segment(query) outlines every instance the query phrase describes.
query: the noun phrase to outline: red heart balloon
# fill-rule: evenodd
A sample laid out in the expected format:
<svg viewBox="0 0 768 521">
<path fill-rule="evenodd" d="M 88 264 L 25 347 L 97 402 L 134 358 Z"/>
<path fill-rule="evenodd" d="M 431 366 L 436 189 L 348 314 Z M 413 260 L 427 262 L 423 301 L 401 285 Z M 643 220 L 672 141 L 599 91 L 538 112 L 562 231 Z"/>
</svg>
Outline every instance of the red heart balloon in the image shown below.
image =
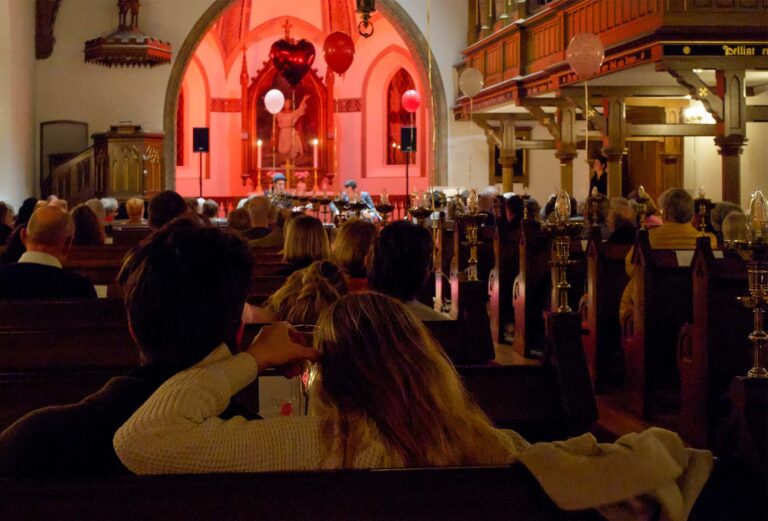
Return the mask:
<svg viewBox="0 0 768 521">
<path fill-rule="evenodd" d="M 323 47 L 325 61 L 331 69 L 338 74 L 343 74 L 348 70 L 352 63 L 354 58 L 355 50 L 353 41 L 350 36 L 342 32 L 333 32 L 325 39 Z"/>
<path fill-rule="evenodd" d="M 270 51 L 270 57 L 274 65 L 278 71 L 287 82 L 294 87 L 298 85 L 309 70 L 315 59 L 315 49 L 312 43 L 304 39 L 297 42 L 285 39 L 280 39 L 272 44 Z"/>
</svg>

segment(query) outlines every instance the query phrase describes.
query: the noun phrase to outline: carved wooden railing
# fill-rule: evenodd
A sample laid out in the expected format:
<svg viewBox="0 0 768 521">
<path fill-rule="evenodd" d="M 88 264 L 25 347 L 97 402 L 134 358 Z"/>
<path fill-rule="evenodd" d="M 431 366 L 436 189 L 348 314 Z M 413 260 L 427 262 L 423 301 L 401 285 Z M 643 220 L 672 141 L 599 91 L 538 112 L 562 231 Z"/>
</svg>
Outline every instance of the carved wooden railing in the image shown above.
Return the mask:
<svg viewBox="0 0 768 521">
<path fill-rule="evenodd" d="M 768 22 L 768 2 L 760 0 L 552 0 L 548 2 L 533 0 L 522 2 L 503 0 L 468 0 L 468 47 L 464 50 L 465 62 L 457 68 L 473 67 L 481 71 L 485 79 L 485 88 L 475 99 L 475 107 L 482 108 L 552 91 L 579 80 L 566 64 L 565 53 L 568 43 L 574 35 L 585 31 L 598 34 L 606 50 L 606 58 L 601 69 L 602 74 L 643 63 L 656 61 L 662 58 L 662 41 L 684 41 L 742 39 L 766 40 L 765 27 Z M 459 105 L 468 105 L 468 100 L 459 97 Z"/>
<path fill-rule="evenodd" d="M 68 201 L 71 207 L 95 196 L 99 191 L 99 184 L 96 174 L 94 149 L 92 145 L 70 160 L 55 168 L 53 174 L 52 193 Z"/>
</svg>

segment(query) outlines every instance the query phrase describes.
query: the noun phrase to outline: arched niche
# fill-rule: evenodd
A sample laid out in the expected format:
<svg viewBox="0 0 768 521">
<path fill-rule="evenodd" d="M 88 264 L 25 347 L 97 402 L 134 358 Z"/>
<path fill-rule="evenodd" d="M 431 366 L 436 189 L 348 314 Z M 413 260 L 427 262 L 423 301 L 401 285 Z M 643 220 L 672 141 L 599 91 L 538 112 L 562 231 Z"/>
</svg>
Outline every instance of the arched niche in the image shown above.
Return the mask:
<svg viewBox="0 0 768 521">
<path fill-rule="evenodd" d="M 435 141 L 432 155 L 430 179 L 436 184 L 445 184 L 447 180 L 447 118 L 448 110 L 446 94 L 439 68 L 423 34 L 411 17 L 396 0 L 379 0 L 376 5 L 379 12 L 386 17 L 399 32 L 417 64 L 419 81 L 423 85 L 430 85 L 429 73 L 431 61 L 431 94 L 428 99 L 431 118 L 431 128 L 435 129 Z M 177 53 L 173 63 L 165 97 L 163 123 L 165 135 L 164 150 L 165 172 L 165 186 L 170 189 L 175 188 L 176 172 L 176 119 L 178 98 L 185 71 L 199 43 L 208 31 L 225 10 L 237 0 L 215 0 L 195 24 Z"/>
</svg>

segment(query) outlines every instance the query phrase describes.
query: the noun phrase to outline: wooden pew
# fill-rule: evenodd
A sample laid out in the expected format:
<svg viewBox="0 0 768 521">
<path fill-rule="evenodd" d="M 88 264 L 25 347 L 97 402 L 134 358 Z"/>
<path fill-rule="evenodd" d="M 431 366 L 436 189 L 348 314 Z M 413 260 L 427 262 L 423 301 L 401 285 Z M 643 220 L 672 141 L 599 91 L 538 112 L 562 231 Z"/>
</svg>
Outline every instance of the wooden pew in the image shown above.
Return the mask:
<svg viewBox="0 0 768 521">
<path fill-rule="evenodd" d="M 646 230 L 640 230 L 633 257 L 634 271 L 634 312 L 622 325 L 622 345 L 624 353 L 624 407 L 637 417 L 650 418 L 659 413 L 677 412 L 674 402 L 679 394 L 679 373 L 677 369 L 677 353 L 679 333 L 683 325 L 691 321 L 692 299 L 692 284 L 690 264 L 694 250 L 671 250 L 651 249 Z"/>
<path fill-rule="evenodd" d="M 723 399 L 734 377 L 746 374 L 752 364 L 753 347 L 747 336 L 753 331 L 752 312 L 736 301 L 737 296 L 749 295 L 746 265 L 736 254 L 726 251 L 712 251 L 709 239 L 699 240 L 693 262 L 692 278 L 693 290 L 693 319 L 687 336 L 681 342 L 679 357 L 681 391 L 680 402 L 680 432 L 687 441 L 698 447 L 715 448 L 719 415 L 723 409 Z"/>
<path fill-rule="evenodd" d="M 73 246 L 64 264 L 65 268 L 74 271 L 87 278 L 95 285 L 102 285 L 107 286 L 107 297 L 118 297 L 123 294 L 115 280 L 130 249 L 123 245 L 105 245 L 103 246 Z"/>
<path fill-rule="evenodd" d="M 520 228 L 512 228 L 499 223 L 496 228 L 494 235 L 493 247 L 494 253 L 494 267 L 489 274 L 488 285 L 490 304 L 489 309 L 491 328 L 493 340 L 497 343 L 502 343 L 506 341 L 505 332 L 508 324 L 514 324 L 515 317 L 512 299 L 514 281 L 519 271 L 519 251 Z"/>
<path fill-rule="evenodd" d="M 247 302 L 252 305 L 260 306 L 276 291 L 284 284 L 287 279 L 285 276 L 265 275 L 255 275 L 252 280 L 250 292 L 247 298 Z"/>
<path fill-rule="evenodd" d="M 111 299 L 72 301 L 0 301 L 0 430 L 30 410 L 49 405 L 76 402 L 100 388 L 110 378 L 127 372 L 138 364 L 138 351 L 128 331 L 126 314 L 122 301 Z"/>
<path fill-rule="evenodd" d="M 149 235 L 152 231 L 147 225 L 129 225 L 118 223 L 112 225 L 112 235 L 114 245 L 124 246 L 129 248 L 134 246 Z"/>
<path fill-rule="evenodd" d="M 474 519 L 493 520 L 592 520 L 603 519 L 595 511 L 565 512 L 558 509 L 547 496 L 533 477 L 521 464 L 502 467 L 270 472 L 246 474 L 213 474 L 157 476 L 130 476 L 90 479 L 46 480 L 0 480 L 0 502 L 3 506 L 3 518 L 8 521 L 39 519 L 158 520 L 177 519 L 280 520 L 435 520 L 444 521 Z"/>
<path fill-rule="evenodd" d="M 545 341 L 543 313 L 546 308 L 550 286 L 550 238 L 541 228 L 540 224 L 533 220 L 523 220 L 519 242 L 519 271 L 513 286 L 513 303 L 515 318 L 515 330 L 514 347 L 528 357 L 537 357 L 543 354 Z"/>
<path fill-rule="evenodd" d="M 450 307 L 450 296 L 451 292 L 450 287 L 451 262 L 454 254 L 454 244 L 453 240 L 454 228 L 454 221 L 446 221 L 445 212 L 440 212 L 440 220 L 436 231 L 435 244 L 436 251 L 434 283 L 435 289 L 434 309 L 440 312 Z"/>
<path fill-rule="evenodd" d="M 582 326 L 585 332 L 583 339 L 585 354 L 595 390 L 599 394 L 607 389 L 621 386 L 623 367 L 621 345 L 621 330 L 618 311 L 622 293 L 628 282 L 626 272 L 625 259 L 632 246 L 605 243 L 598 237 L 593 237 L 589 243 L 587 257 L 587 290 L 585 304 L 582 310 Z"/>
</svg>

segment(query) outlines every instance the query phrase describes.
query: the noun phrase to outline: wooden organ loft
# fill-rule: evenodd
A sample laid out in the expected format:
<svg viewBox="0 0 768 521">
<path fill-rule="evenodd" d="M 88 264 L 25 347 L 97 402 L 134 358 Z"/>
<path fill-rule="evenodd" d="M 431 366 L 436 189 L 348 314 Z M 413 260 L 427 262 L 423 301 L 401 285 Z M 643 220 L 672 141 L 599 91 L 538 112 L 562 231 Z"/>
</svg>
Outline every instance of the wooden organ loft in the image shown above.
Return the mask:
<svg viewBox="0 0 768 521">
<path fill-rule="evenodd" d="M 456 67 L 459 73 L 468 66 L 480 70 L 485 80 L 484 89 L 472 99 L 475 111 L 515 105 L 508 113 L 475 114 L 475 121 L 488 132 L 492 157 L 498 156 L 505 190 L 512 190 L 517 150 L 550 149 L 561 162 L 561 187 L 572 193 L 574 159 L 584 140 L 584 113 L 589 117 L 589 141 L 596 142 L 592 154 L 601 153 L 608 158 L 608 195 L 619 197 L 641 183 L 656 195 L 669 187 L 682 185 L 683 136 L 712 136 L 722 158 L 723 198 L 738 203 L 740 191 L 740 155 L 747 144 L 746 122 L 768 122 L 768 105 L 746 104 L 747 98 L 765 91 L 765 85 L 748 87 L 745 76 L 748 71 L 768 68 L 768 1 L 747 0 L 467 0 L 469 24 L 463 63 Z M 572 37 L 583 32 L 597 33 L 606 51 L 601 70 L 591 79 L 589 100 L 585 100 L 583 84 L 566 62 L 566 49 Z M 715 122 L 707 123 L 685 121 L 682 110 L 690 103 L 686 96 L 701 101 Z M 533 121 L 547 128 L 552 139 L 533 141 L 516 139 L 516 128 L 528 129 Z M 454 108 L 456 120 L 469 118 L 470 99 L 462 95 Z M 640 74 L 630 70 L 644 66 Z M 638 77 L 646 79 L 646 84 L 638 84 Z M 596 81 L 610 75 L 611 81 Z M 702 75 L 714 71 L 714 78 Z"/>
</svg>

